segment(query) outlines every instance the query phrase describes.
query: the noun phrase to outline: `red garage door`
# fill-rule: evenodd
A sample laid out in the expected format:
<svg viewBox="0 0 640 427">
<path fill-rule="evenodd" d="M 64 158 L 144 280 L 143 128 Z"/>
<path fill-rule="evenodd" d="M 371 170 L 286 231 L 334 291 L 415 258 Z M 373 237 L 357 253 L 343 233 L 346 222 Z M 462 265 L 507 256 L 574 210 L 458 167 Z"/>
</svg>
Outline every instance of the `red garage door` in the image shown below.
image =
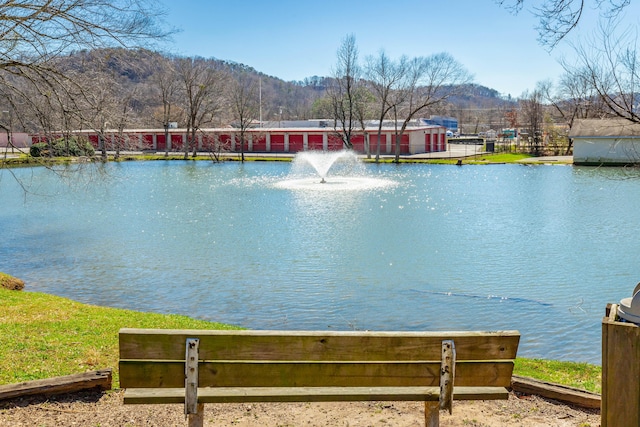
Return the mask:
<svg viewBox="0 0 640 427">
<path fill-rule="evenodd" d="M 311 150 L 323 150 L 323 134 L 309 134 L 308 137 L 308 149 Z"/>
<path fill-rule="evenodd" d="M 289 152 L 293 153 L 296 152 L 302 151 L 304 147 L 303 142 L 303 135 L 301 134 L 298 134 L 294 135 L 289 135 Z"/>
<path fill-rule="evenodd" d="M 371 153 L 377 153 L 378 141 L 378 137 L 377 133 L 370 135 L 370 149 Z M 379 141 L 380 149 L 380 153 L 383 154 L 388 154 L 387 149 L 386 139 L 386 135 L 381 133 L 380 138 L 380 143 Z"/>
<path fill-rule="evenodd" d="M 170 135 L 171 145 L 171 149 L 175 151 L 181 150 L 183 145 L 183 138 L 181 134 L 172 134 Z"/>
<path fill-rule="evenodd" d="M 153 149 L 153 135 L 149 134 L 143 134 L 142 137 L 142 144 L 141 148 L 142 150 L 146 150 Z"/>
<path fill-rule="evenodd" d="M 265 135 L 253 135 L 252 151 L 257 152 L 263 152 L 267 151 L 266 148 L 266 139 Z"/>
<path fill-rule="evenodd" d="M 364 136 L 365 135 L 353 135 L 351 139 L 351 142 L 353 146 L 353 150 L 359 153 L 365 153 Z"/>
<path fill-rule="evenodd" d="M 285 139 L 285 135 L 277 135 L 272 134 L 271 137 L 270 151 L 273 152 L 283 152 L 285 151 L 285 147 L 284 143 Z"/>
<path fill-rule="evenodd" d="M 328 135 L 328 144 L 327 149 L 330 151 L 338 151 L 343 149 L 344 145 L 342 140 L 340 136 L 336 135 L 330 135 L 332 134 Z"/>
</svg>

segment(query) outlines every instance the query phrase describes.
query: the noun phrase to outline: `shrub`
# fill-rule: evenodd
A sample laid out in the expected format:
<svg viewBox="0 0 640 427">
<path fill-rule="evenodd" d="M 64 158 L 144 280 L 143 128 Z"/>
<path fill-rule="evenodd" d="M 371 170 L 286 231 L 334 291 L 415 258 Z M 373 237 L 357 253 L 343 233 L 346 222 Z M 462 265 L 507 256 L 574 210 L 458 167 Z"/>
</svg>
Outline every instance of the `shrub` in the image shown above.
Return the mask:
<svg viewBox="0 0 640 427">
<path fill-rule="evenodd" d="M 32 145 L 30 151 L 31 156 L 36 157 L 40 157 L 49 155 L 49 150 L 52 149 L 54 157 L 71 156 L 86 156 L 90 157 L 95 154 L 95 150 L 89 141 L 73 137 L 71 138 L 60 138 L 54 141 L 52 145 L 45 143 L 37 143 Z"/>
<path fill-rule="evenodd" d="M 34 143 L 30 148 L 30 156 L 35 157 L 48 156 L 48 144 L 46 143 Z"/>
</svg>

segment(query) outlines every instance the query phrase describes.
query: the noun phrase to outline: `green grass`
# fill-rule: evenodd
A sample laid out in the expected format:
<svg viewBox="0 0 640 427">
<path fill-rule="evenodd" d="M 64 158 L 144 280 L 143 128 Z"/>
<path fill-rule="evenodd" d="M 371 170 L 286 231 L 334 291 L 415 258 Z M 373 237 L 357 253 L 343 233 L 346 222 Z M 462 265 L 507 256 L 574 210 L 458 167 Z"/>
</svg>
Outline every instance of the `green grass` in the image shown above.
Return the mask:
<svg viewBox="0 0 640 427">
<path fill-rule="evenodd" d="M 463 164 L 491 164 L 516 163 L 524 159 L 534 157 L 528 154 L 512 153 L 488 153 L 479 155 L 462 158 Z M 4 165 L 13 167 L 22 165 L 24 166 L 60 164 L 72 163 L 78 159 L 60 157 L 52 159 L 46 158 L 33 158 L 23 153 L 19 158 L 11 158 L 5 159 L 0 156 L 0 166 Z M 133 154 L 121 155 L 117 161 L 184 160 L 184 153 L 178 152 L 170 152 L 166 158 L 163 152 L 149 154 Z M 401 156 L 399 163 L 449 164 L 454 165 L 458 162 L 458 157 L 447 157 L 430 159 L 424 158 L 416 158 Z M 251 153 L 245 153 L 245 162 L 292 162 L 293 156 L 284 155 L 256 156 Z M 230 154 L 226 153 L 220 157 L 220 161 L 240 161 L 240 154 L 236 153 Z M 198 161 L 212 161 L 213 157 L 206 155 L 199 155 L 194 158 L 190 154 L 187 160 Z M 383 156 L 378 163 L 395 163 L 394 156 Z M 363 158 L 364 163 L 375 163 L 373 154 L 371 159 Z M 114 157 L 111 152 L 108 157 L 108 161 L 113 161 Z M 100 153 L 96 152 L 95 158 L 100 159 Z"/>
<path fill-rule="evenodd" d="M 201 329 L 238 329 L 232 326 L 193 319 L 185 316 L 150 313 L 88 305 L 48 294 L 0 289 L 0 350 L 0 384 L 5 384 L 72 374 L 109 367 L 114 368 L 114 383 L 117 384 L 118 343 L 117 338 L 118 330 L 123 327 L 150 328 Z"/>
<path fill-rule="evenodd" d="M 548 382 L 565 385 L 597 393 L 601 393 L 601 366 L 578 362 L 569 362 L 550 360 L 516 358 L 514 374 L 525 377 L 529 377 Z"/>
<path fill-rule="evenodd" d="M 466 157 L 461 159 L 463 165 L 467 165 L 474 164 L 472 165 L 495 164 L 505 164 L 518 163 L 519 161 L 533 157 L 529 154 L 511 153 L 489 153 L 487 154 L 482 154 Z M 456 158 L 448 159 L 442 158 L 444 159 L 437 159 L 429 160 L 428 163 L 449 164 L 456 164 L 459 160 Z"/>
<path fill-rule="evenodd" d="M 492 153 L 488 154 L 484 154 L 473 156 L 463 159 L 463 163 L 473 164 L 496 163 L 515 163 L 519 161 L 533 157 L 529 154 L 513 153 Z"/>
<path fill-rule="evenodd" d="M 12 291 L 0 288 L 0 384 L 6 384 L 78 373 L 110 367 L 114 369 L 114 387 L 118 386 L 117 362 L 118 358 L 117 331 L 123 327 L 193 329 L 239 329 L 233 326 L 193 319 L 185 316 L 150 313 L 88 305 L 60 297 L 36 292 Z M 563 362 L 517 358 L 514 374 L 599 392 L 601 367 L 582 363 Z"/>
<path fill-rule="evenodd" d="M 528 154 L 512 153 L 488 153 L 471 156 L 461 158 L 462 164 L 466 165 L 473 164 L 479 165 L 484 164 L 495 164 L 516 163 L 522 160 L 534 157 Z M 456 165 L 458 161 L 459 157 L 425 158 L 401 157 L 399 163 L 414 163 L 437 164 L 443 164 Z M 380 159 L 380 163 L 394 163 L 395 161 L 393 157 L 386 156 Z M 362 162 L 369 163 L 375 163 L 375 159 L 368 159 L 364 158 Z"/>
</svg>

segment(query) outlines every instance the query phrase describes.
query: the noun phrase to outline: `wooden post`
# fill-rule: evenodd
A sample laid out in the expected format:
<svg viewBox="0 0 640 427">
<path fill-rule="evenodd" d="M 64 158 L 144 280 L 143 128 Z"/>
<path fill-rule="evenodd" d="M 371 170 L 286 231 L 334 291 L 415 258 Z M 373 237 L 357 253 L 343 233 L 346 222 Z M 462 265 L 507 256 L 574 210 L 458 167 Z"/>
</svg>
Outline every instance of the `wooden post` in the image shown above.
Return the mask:
<svg viewBox="0 0 640 427">
<path fill-rule="evenodd" d="M 197 413 L 188 415 L 188 427 L 203 427 L 204 417 L 204 404 L 202 403 L 198 403 L 197 408 Z"/>
<path fill-rule="evenodd" d="M 448 408 L 450 415 L 452 411 L 453 393 L 453 389 L 455 374 L 455 362 L 456 360 L 455 345 L 453 340 L 443 340 L 442 343 L 440 381 L 440 390 L 439 401 L 425 401 L 425 427 L 439 427 L 439 410 Z"/>
<path fill-rule="evenodd" d="M 444 340 L 442 343 L 442 350 L 440 384 L 439 408 L 443 410 L 449 410 L 450 415 L 452 413 L 453 391 L 455 372 L 456 354 L 454 340 Z"/>
<path fill-rule="evenodd" d="M 186 343 L 185 368 L 185 415 L 187 415 L 189 420 L 189 427 L 203 426 L 203 405 L 198 403 L 198 365 L 199 339 L 195 338 L 187 338 Z"/>
<path fill-rule="evenodd" d="M 425 401 L 425 427 L 439 427 L 439 401 Z"/>
<path fill-rule="evenodd" d="M 617 305 L 613 304 L 602 322 L 602 392 L 601 427 L 634 426 L 640 426 L 640 327 L 633 323 L 617 321 Z"/>
</svg>

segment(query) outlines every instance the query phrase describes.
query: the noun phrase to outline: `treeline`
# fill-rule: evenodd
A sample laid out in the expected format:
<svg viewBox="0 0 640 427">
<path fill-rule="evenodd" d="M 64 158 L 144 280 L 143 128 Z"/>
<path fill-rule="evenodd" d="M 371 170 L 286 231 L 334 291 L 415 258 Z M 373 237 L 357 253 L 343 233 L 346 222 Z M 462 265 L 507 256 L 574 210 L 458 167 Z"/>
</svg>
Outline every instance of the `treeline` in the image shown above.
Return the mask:
<svg viewBox="0 0 640 427">
<path fill-rule="evenodd" d="M 237 75 L 247 75 L 258 84 L 260 115 L 253 120 L 275 121 L 325 118 L 322 103 L 333 77 L 312 76 L 300 81 L 287 82 L 275 77 L 264 74 L 246 65 L 215 59 L 175 57 L 144 49 L 106 48 L 80 51 L 56 58 L 55 65 L 60 74 L 50 73 L 45 77 L 22 74 L 13 76 L 8 71 L 0 96 L 4 97 L 2 124 L 11 124 L 13 130 L 33 133 L 63 130 L 73 124 L 74 129 L 133 128 L 163 127 L 166 121 L 177 122 L 180 127 L 187 127 L 189 102 L 201 101 L 203 120 L 196 125 L 205 126 L 230 125 L 236 118 L 229 101 L 229 94 L 217 93 L 201 94 L 201 100 L 189 99 L 189 83 L 196 85 L 209 73 L 217 74 L 218 80 L 237 79 Z M 500 97 L 497 91 L 470 83 L 465 90 L 450 98 L 449 103 L 431 113 L 458 116 L 462 110 L 491 108 L 506 105 L 506 101 Z M 197 76 L 191 76 L 191 82 L 185 82 L 185 60 L 194 68 L 204 70 Z M 215 113 L 205 107 L 216 103 Z M 170 89 L 168 94 L 163 98 L 162 89 Z M 163 107 L 170 107 L 168 112 L 163 112 Z M 213 102 L 214 97 L 225 98 Z"/>
<path fill-rule="evenodd" d="M 546 80 L 515 100 L 503 98 L 494 90 L 474 84 L 470 74 L 446 52 L 423 57 L 390 59 L 383 53 L 360 61 L 354 35 L 347 36 L 338 50 L 334 75 L 326 77 L 313 76 L 298 82 L 286 82 L 245 65 L 214 59 L 169 56 L 153 50 L 173 31 L 163 23 L 162 10 L 153 1 L 123 0 L 85 0 L 81 2 L 24 0 L 1 5 L 0 35 L 0 130 L 9 134 L 16 131 L 42 134 L 44 141 L 71 139 L 74 130 L 89 130 L 99 136 L 99 149 L 106 158 L 106 146 L 102 143 L 107 131 L 112 135 L 129 128 L 168 127 L 172 121 L 187 130 L 186 157 L 200 128 L 230 125 L 240 129 L 240 135 L 258 120 L 270 121 L 321 118 L 333 120 L 347 148 L 351 137 L 368 119 L 401 123 L 397 140 L 410 119 L 438 115 L 455 116 L 463 133 L 516 128 L 522 130 L 534 152 L 555 139 L 566 139 L 567 131 L 577 119 L 595 117 L 620 117 L 638 123 L 638 95 L 637 50 L 627 48 L 634 45 L 634 31 L 616 30 L 616 21 L 600 28 L 593 41 L 577 46 L 575 63 L 563 63 L 566 72 L 556 84 Z M 540 11 L 544 23 L 569 24 L 565 29 L 569 31 L 580 18 L 565 20 L 552 9 Z M 607 19 L 618 16 L 628 2 L 599 9 Z M 574 2 L 551 1 L 559 11 L 567 11 Z M 549 33 L 563 37 L 567 33 L 546 28 Z"/>
<path fill-rule="evenodd" d="M 247 65 L 211 58 L 174 56 L 147 49 L 107 48 L 82 49 L 44 62 L 46 68 L 30 67 L 17 69 L 7 66 L 0 70 L 0 102 L 4 107 L 0 116 L 0 128 L 12 132 L 25 132 L 39 135 L 42 142 L 52 141 L 65 148 L 75 144 L 80 147 L 87 146 L 81 141 L 76 141 L 74 135 L 79 130 L 90 131 L 98 136 L 98 150 L 105 160 L 109 151 L 116 151 L 116 158 L 122 150 L 129 149 L 125 129 L 168 128 L 173 123 L 186 130 L 187 140 L 183 148 L 185 158 L 196 149 L 197 134 L 201 129 L 231 126 L 239 129 L 240 138 L 244 140 L 244 132 L 260 120 L 271 123 L 287 120 L 327 119 L 333 121 L 337 132 L 356 123 L 355 117 L 347 121 L 335 110 L 337 90 L 345 77 L 333 76 L 327 77 L 313 76 L 300 81 L 287 82 L 260 72 Z M 435 115 L 455 116 L 464 124 L 465 116 L 475 121 L 475 131 L 485 130 L 504 119 L 504 113 L 514 104 L 500 97 L 496 91 L 466 81 L 462 84 L 438 87 L 438 102 L 429 102 L 413 119 Z M 374 83 L 361 78 L 357 90 L 369 91 L 371 95 L 357 95 L 364 104 L 358 120 L 380 120 Z M 407 100 L 395 103 L 384 120 L 404 120 L 411 106 Z M 53 156 L 57 152 L 53 145 L 43 147 L 39 152 Z M 411 89 L 418 94 L 433 91 L 433 85 Z M 225 151 L 229 147 L 217 146 L 213 151 Z M 395 88 L 398 96 L 408 91 Z M 345 137 L 345 146 L 349 147 L 350 140 Z M 451 92 L 443 96 L 442 91 Z"/>
</svg>

